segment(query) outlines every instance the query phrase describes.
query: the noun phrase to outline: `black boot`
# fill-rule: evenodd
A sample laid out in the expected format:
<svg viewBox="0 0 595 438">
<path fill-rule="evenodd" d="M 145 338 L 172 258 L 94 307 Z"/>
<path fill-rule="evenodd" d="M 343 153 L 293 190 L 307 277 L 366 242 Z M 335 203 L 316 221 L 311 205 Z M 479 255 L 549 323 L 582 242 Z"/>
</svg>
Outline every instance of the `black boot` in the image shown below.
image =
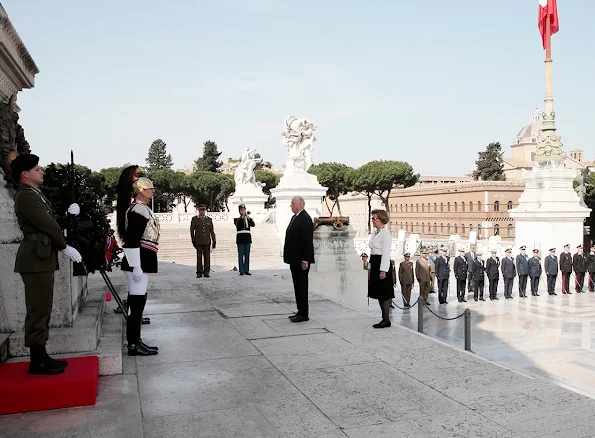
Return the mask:
<svg viewBox="0 0 595 438">
<path fill-rule="evenodd" d="M 133 344 L 128 346 L 128 355 L 131 356 L 146 356 L 157 355 L 158 353 L 157 351 L 146 349 L 141 342 L 137 344 Z"/>
<path fill-rule="evenodd" d="M 45 349 L 45 346 L 41 347 L 30 347 L 30 353 L 31 359 L 29 367 L 29 373 L 37 375 L 56 375 L 64 372 L 64 367 L 59 365 L 58 362 L 48 356 Z"/>
<path fill-rule="evenodd" d="M 159 348 L 154 346 L 149 346 L 142 341 L 142 339 L 139 339 L 139 344 L 140 344 L 145 348 L 148 350 L 157 351 L 159 350 Z"/>
</svg>

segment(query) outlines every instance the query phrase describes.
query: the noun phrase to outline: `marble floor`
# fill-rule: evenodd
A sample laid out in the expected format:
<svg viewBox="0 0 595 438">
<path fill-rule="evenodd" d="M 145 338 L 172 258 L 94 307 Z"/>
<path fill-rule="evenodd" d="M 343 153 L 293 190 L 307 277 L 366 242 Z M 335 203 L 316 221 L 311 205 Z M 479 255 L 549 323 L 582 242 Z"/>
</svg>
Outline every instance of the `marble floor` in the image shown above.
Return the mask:
<svg viewBox="0 0 595 438">
<path fill-rule="evenodd" d="M 1 438 L 55 438 L 88 437 L 114 438 L 277 437 L 366 437 L 442 438 L 447 437 L 595 437 L 595 400 L 562 387 L 536 373 L 527 376 L 530 349 L 523 344 L 530 338 L 551 356 L 550 364 L 568 358 L 565 345 L 576 346 L 577 313 L 586 314 L 591 295 L 566 297 L 570 304 L 557 297 L 551 306 L 543 296 L 532 302 L 505 301 L 467 304 L 474 314 L 473 348 L 478 354 L 462 351 L 462 321 L 441 322 L 431 315 L 424 316 L 427 336 L 400 326 L 416 326 L 415 312 L 395 309 L 392 320 L 399 323 L 381 331 L 371 328 L 377 316 L 340 305 L 314 293 L 310 294 L 310 321 L 297 324 L 287 318 L 295 308 L 291 278 L 287 270 L 254 271 L 250 278 L 217 268 L 211 278 L 195 278 L 193 266 L 162 263 L 160 274 L 153 277 L 146 312 L 153 322 L 143 328 L 143 341 L 160 348 L 157 357 L 124 357 L 124 375 L 100 378 L 97 406 L 0 417 Z M 503 364 L 508 354 L 521 373 L 482 358 L 493 352 Z M 453 303 L 438 311 L 453 316 L 465 308 Z M 124 285 L 124 277 L 113 272 L 112 278 L 117 286 Z M 546 347 L 554 344 L 560 355 L 558 359 Z M 91 277 L 91 288 L 101 284 L 97 277 Z"/>
<path fill-rule="evenodd" d="M 595 398 L 595 293 L 589 292 L 587 286 L 583 289 L 586 293 L 576 294 L 562 295 L 560 283 L 556 290 L 557 296 L 548 296 L 544 282 L 540 286 L 539 298 L 530 295 L 526 298 L 518 298 L 518 284 L 515 280 L 512 300 L 503 299 L 503 285 L 500 281 L 498 292 L 499 301 L 474 301 L 472 293 L 466 296 L 467 303 L 457 303 L 456 282 L 452 280 L 449 291 L 448 305 L 438 305 L 437 294 L 430 294 L 431 309 L 440 316 L 450 318 L 460 315 L 467 307 L 471 310 L 472 350 L 477 354 L 508 367 L 533 375 L 541 375 Z M 424 333 L 460 348 L 464 348 L 464 317 L 451 321 L 441 320 L 426 310 L 424 314 Z M 410 310 L 392 309 L 392 322 L 415 331 L 418 327 L 418 312 L 416 307 Z M 381 315 L 376 300 L 370 300 L 369 313 Z M 417 288 L 413 292 L 412 302 L 416 300 L 419 294 Z M 395 299 L 395 303 L 402 307 L 402 301 Z"/>
</svg>

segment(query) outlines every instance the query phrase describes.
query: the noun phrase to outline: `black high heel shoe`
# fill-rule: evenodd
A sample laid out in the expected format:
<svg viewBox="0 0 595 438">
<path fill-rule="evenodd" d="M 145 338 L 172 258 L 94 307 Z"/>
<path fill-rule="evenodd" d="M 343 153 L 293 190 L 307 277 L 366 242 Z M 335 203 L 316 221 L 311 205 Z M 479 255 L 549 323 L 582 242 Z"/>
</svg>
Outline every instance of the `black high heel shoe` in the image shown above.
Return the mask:
<svg viewBox="0 0 595 438">
<path fill-rule="evenodd" d="M 390 320 L 386 321 L 385 322 L 384 320 L 379 323 L 373 325 L 374 328 L 386 328 L 391 326 L 391 324 Z"/>
</svg>

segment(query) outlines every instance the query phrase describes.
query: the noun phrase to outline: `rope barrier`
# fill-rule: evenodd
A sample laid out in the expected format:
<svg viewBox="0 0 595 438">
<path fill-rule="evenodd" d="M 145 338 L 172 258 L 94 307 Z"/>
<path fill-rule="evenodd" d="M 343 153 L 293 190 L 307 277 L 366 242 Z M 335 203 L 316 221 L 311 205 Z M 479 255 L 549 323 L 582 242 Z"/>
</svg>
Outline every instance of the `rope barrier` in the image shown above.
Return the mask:
<svg viewBox="0 0 595 438">
<path fill-rule="evenodd" d="M 441 316 L 437 314 L 426 304 L 426 308 L 435 316 L 443 320 L 449 321 L 451 320 L 455 320 L 464 316 L 465 315 L 465 311 L 459 315 L 455 317 L 450 318 L 446 318 Z"/>
</svg>

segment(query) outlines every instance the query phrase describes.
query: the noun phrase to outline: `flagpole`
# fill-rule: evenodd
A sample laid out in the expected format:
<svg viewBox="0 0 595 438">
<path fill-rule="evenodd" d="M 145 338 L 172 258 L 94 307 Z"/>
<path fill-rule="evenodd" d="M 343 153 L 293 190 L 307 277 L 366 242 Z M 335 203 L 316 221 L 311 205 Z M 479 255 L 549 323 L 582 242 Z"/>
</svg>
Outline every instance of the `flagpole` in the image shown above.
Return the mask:
<svg viewBox="0 0 595 438">
<path fill-rule="evenodd" d="M 535 162 L 546 164 L 560 163 L 563 159 L 561 138 L 556 135 L 555 118 L 554 103 L 552 87 L 552 68 L 551 47 L 551 15 L 548 11 L 546 18 L 545 40 L 546 46 L 545 71 L 545 91 L 543 119 L 538 142 L 534 158 Z"/>
</svg>

